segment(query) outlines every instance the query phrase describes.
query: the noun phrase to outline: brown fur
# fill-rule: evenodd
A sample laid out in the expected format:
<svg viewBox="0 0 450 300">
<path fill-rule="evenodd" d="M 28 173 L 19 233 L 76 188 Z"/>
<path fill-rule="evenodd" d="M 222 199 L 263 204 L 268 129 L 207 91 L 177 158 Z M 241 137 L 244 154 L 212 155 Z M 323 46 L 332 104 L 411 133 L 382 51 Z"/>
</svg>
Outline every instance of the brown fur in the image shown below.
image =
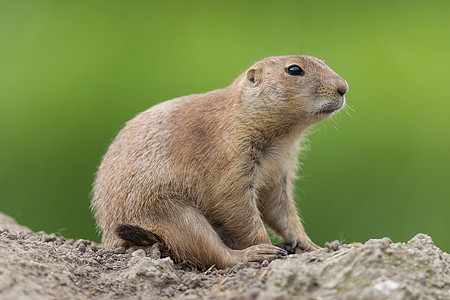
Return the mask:
<svg viewBox="0 0 450 300">
<path fill-rule="evenodd" d="M 304 250 L 318 248 L 306 234 L 297 213 L 292 193 L 302 132 L 311 125 L 331 115 L 330 109 L 337 110 L 344 104 L 344 95 L 348 89 L 347 83 L 320 60 L 307 56 L 268 57 L 254 64 L 228 87 L 203 94 L 186 96 L 161 103 L 143 112 L 127 123 L 110 146 L 99 167 L 94 185 L 92 207 L 103 235 L 103 243 L 108 246 L 128 246 L 125 229 L 120 238 L 114 233 L 121 223 L 139 226 L 161 238 L 174 258 L 206 267 L 213 265 L 222 268 L 241 262 L 269 260 L 285 255 L 285 251 L 271 245 L 264 222 L 284 238 L 291 251 L 296 247 Z M 299 65 L 306 73 L 302 76 L 290 76 L 285 69 L 292 64 Z"/>
</svg>

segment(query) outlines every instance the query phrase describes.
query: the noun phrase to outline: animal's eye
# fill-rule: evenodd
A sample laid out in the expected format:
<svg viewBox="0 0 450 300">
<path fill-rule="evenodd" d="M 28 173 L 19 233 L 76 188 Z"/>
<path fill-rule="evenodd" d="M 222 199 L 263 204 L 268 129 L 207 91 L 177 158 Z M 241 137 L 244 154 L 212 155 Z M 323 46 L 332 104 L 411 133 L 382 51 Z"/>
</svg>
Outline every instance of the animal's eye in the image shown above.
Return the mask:
<svg viewBox="0 0 450 300">
<path fill-rule="evenodd" d="M 295 76 L 302 76 L 306 73 L 305 72 L 300 66 L 296 65 L 292 65 L 286 68 L 286 72 L 290 75 Z"/>
</svg>

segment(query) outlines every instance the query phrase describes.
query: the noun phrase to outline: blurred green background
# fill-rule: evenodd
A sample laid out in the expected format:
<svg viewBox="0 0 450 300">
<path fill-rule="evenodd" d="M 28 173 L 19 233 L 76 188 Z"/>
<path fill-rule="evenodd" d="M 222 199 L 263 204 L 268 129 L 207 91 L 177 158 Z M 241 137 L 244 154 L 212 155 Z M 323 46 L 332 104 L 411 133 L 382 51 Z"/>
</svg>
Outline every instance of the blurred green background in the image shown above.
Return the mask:
<svg viewBox="0 0 450 300">
<path fill-rule="evenodd" d="M 450 1 L 244 1 L 202 2 L 176 1 L 37 1 L 0 1 L 0 210 L 36 231 L 58 232 L 67 237 L 99 240 L 89 208 L 89 195 L 96 168 L 109 143 L 127 120 L 156 103 L 186 94 L 204 92 L 226 86 L 252 63 L 267 56 L 303 53 L 325 59 L 328 65 L 348 81 L 350 88 L 347 101 L 354 111 L 340 113 L 331 120 L 320 123 L 309 137 L 309 149 L 303 156 L 302 180 L 298 186 L 297 195 L 307 231 L 313 240 L 320 244 L 328 240 L 340 239 L 349 242 L 389 236 L 395 241 L 406 241 L 419 232 L 428 233 L 443 250 L 450 251 L 450 120 Z"/>
</svg>

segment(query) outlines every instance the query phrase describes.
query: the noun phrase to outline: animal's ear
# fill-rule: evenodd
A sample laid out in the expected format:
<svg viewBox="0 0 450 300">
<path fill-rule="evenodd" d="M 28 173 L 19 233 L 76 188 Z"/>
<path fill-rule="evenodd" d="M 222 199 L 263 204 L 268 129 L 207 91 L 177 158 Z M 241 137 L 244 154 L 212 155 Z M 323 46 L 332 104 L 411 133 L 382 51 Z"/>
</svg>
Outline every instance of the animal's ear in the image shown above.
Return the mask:
<svg viewBox="0 0 450 300">
<path fill-rule="evenodd" d="M 248 81 L 251 86 L 258 86 L 262 79 L 262 72 L 261 68 L 252 68 L 248 70 L 246 76 Z"/>
</svg>

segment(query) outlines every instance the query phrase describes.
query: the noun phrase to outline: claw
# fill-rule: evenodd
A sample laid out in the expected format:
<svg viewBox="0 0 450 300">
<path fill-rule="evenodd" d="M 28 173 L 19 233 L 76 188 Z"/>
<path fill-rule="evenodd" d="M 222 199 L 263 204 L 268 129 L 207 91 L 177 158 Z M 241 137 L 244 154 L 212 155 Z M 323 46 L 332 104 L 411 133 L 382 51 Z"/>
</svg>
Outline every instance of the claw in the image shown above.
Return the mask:
<svg viewBox="0 0 450 300">
<path fill-rule="evenodd" d="M 291 240 L 289 239 L 285 241 L 286 246 L 286 250 L 290 253 L 294 253 L 296 248 L 297 248 L 298 244 L 298 241 L 296 240 Z"/>
<path fill-rule="evenodd" d="M 281 248 L 278 250 L 277 249 L 277 253 L 280 255 L 287 256 L 288 254 L 289 253 L 285 250 Z"/>
</svg>

